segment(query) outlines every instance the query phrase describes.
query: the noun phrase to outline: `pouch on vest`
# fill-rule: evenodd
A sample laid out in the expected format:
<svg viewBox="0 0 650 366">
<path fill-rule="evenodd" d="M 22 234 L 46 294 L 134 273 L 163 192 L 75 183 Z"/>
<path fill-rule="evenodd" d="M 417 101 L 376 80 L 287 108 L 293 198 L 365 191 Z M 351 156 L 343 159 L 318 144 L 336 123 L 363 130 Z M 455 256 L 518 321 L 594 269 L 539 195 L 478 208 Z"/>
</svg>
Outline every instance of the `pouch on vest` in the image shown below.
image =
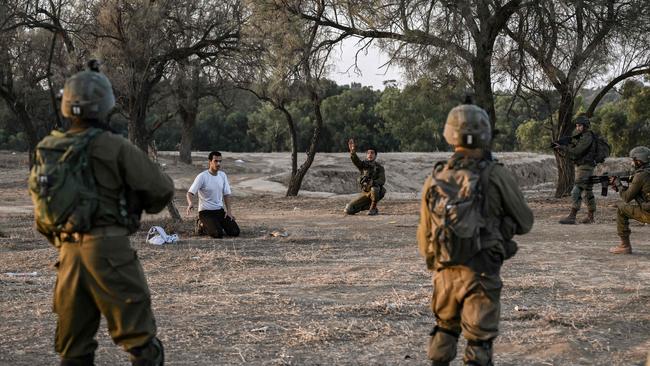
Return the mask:
<svg viewBox="0 0 650 366">
<path fill-rule="evenodd" d="M 50 239 L 63 233 L 82 233 L 90 230 L 93 223 L 93 218 L 98 202 L 98 195 L 94 176 L 92 172 L 89 145 L 92 140 L 104 130 L 94 128 L 90 128 L 81 133 L 66 133 L 54 130 L 37 145 L 35 159 L 28 181 L 29 189 L 34 206 L 35 221 L 37 230 Z"/>
<path fill-rule="evenodd" d="M 426 199 L 431 215 L 433 230 L 426 249 L 426 256 L 430 257 L 443 266 L 457 265 L 465 263 L 482 249 L 481 242 L 481 230 L 486 227 L 485 210 L 485 189 L 490 168 L 494 165 L 487 161 L 478 161 L 469 159 L 467 164 L 454 164 L 439 162 L 434 168 L 432 175 L 432 184 L 427 191 Z"/>
</svg>

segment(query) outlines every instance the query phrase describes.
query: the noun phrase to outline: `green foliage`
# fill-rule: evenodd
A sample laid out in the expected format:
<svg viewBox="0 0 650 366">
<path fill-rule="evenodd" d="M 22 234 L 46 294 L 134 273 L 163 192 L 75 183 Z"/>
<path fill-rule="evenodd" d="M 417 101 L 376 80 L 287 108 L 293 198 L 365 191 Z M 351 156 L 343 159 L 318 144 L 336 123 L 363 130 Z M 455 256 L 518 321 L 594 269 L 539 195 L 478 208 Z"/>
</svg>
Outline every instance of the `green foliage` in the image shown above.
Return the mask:
<svg viewBox="0 0 650 366">
<path fill-rule="evenodd" d="M 606 138 L 612 147 L 612 156 L 627 156 L 630 150 L 637 146 L 648 146 L 648 141 L 650 141 L 650 88 L 635 82 L 626 82 L 622 88 L 622 93 L 624 98 L 616 102 L 609 103 L 597 110 L 592 122 L 592 127 Z"/>
<path fill-rule="evenodd" d="M 222 105 L 214 101 L 205 105 L 200 109 L 193 135 L 193 150 L 211 151 L 213 150 L 238 152 L 245 151 L 256 151 L 258 147 L 255 141 L 250 134 L 249 120 L 258 112 L 255 112 L 248 116 L 242 111 L 234 110 L 226 111 Z M 180 136 L 178 140 L 180 143 Z"/>
<path fill-rule="evenodd" d="M 547 127 L 550 126 L 549 120 L 553 114 L 554 110 L 545 100 L 532 95 L 524 94 L 516 97 L 513 104 L 513 95 L 505 93 L 495 96 L 495 107 L 497 119 L 496 127 L 497 131 L 494 143 L 494 150 L 499 151 L 513 151 L 522 150 L 541 151 L 545 149 L 533 148 L 538 143 L 525 142 L 525 146 L 521 145 L 521 138 L 526 139 L 523 135 L 520 137 L 518 130 L 521 125 L 532 120 L 539 121 L 545 121 Z M 528 133 L 528 129 L 532 128 L 536 131 L 544 127 L 543 135 L 547 134 L 546 128 L 541 124 L 538 126 L 525 126 L 521 133 Z M 557 96 L 549 92 L 545 97 L 551 103 L 557 104 Z"/>
<path fill-rule="evenodd" d="M 26 151 L 28 150 L 28 145 L 25 133 L 21 132 L 11 134 L 7 131 L 3 129 L 0 129 L 0 150 Z"/>
<path fill-rule="evenodd" d="M 367 87 L 353 87 L 337 95 L 329 97 L 323 102 L 322 109 L 327 132 L 325 139 L 326 143 L 324 151 L 346 151 L 348 138 L 355 138 L 361 150 L 372 147 L 380 151 L 391 151 L 397 148 L 397 143 L 386 129 L 384 120 L 377 115 L 374 108 L 382 94 Z"/>
<path fill-rule="evenodd" d="M 290 138 L 288 125 L 283 114 L 270 103 L 265 103 L 256 111 L 249 115 L 249 127 L 248 134 L 258 147 L 260 151 L 269 152 L 286 151 L 290 149 Z"/>
<path fill-rule="evenodd" d="M 457 104 L 459 94 L 451 89 L 444 89 L 436 88 L 429 80 L 423 79 L 416 83 L 405 87 L 403 92 L 396 88 L 386 88 L 382 94 L 379 102 L 375 107 L 376 112 L 385 122 L 385 131 L 398 141 L 397 151 L 444 151 L 450 149 L 442 134 L 448 111 Z"/>
<path fill-rule="evenodd" d="M 548 120 L 542 121 L 531 119 L 520 124 L 516 130 L 516 134 L 517 142 L 521 150 L 526 151 L 543 152 L 548 153 L 550 152 L 549 147 L 552 140 Z"/>
</svg>

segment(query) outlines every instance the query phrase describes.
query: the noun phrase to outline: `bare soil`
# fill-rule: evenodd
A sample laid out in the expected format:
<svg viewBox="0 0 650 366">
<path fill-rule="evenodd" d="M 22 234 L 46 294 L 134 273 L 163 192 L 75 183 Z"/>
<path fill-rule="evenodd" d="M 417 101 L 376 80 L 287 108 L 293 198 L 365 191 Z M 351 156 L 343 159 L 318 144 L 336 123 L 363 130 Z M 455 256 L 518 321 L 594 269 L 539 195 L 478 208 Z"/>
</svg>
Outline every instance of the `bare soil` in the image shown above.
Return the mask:
<svg viewBox="0 0 650 366">
<path fill-rule="evenodd" d="M 445 154 L 379 154 L 387 169 L 389 195 L 380 204 L 381 216 L 344 216 L 341 209 L 353 195 L 356 174 L 347 154 L 319 154 L 305 186 L 309 190 L 294 198 L 285 198 L 282 183 L 289 166 L 288 154 L 225 154 L 224 162 L 234 191 L 235 214 L 242 229 L 241 237 L 220 240 L 192 235 L 193 221 L 189 216 L 182 224 L 169 224 L 165 214 L 144 217 L 143 229 L 131 238 L 147 274 L 160 335 L 166 347 L 167 365 L 427 365 L 425 348 L 434 320 L 430 310 L 431 278 L 417 252 L 415 240 L 420 186 L 433 161 L 445 158 Z M 615 194 L 599 199 L 596 224 L 567 226 L 556 224 L 569 208 L 568 199 L 553 199 L 554 160 L 550 156 L 511 153 L 499 157 L 518 177 L 537 219 L 531 234 L 519 237 L 520 253 L 504 265 L 501 334 L 494 343 L 496 365 L 643 365 L 650 346 L 650 226 L 632 223 L 634 255 L 612 256 L 606 250 L 617 241 L 615 226 Z M 42 365 L 58 363 L 53 344 L 56 318 L 51 309 L 51 295 L 56 275 L 52 267 L 58 254 L 32 227 L 31 203 L 26 190 L 27 155 L 0 151 L 0 352 L 0 365 Z M 161 160 L 177 185 L 176 204 L 182 212 L 185 208 L 184 194 L 195 175 L 205 167 L 204 154 L 197 154 L 195 166 L 177 163 L 174 154 L 161 154 Z M 97 365 L 127 365 L 127 356 L 112 343 L 103 320 L 98 333 Z M 144 243 L 147 227 L 164 224 L 182 237 L 179 243 L 160 247 Z M 454 365 L 462 365 L 462 341 Z"/>
</svg>

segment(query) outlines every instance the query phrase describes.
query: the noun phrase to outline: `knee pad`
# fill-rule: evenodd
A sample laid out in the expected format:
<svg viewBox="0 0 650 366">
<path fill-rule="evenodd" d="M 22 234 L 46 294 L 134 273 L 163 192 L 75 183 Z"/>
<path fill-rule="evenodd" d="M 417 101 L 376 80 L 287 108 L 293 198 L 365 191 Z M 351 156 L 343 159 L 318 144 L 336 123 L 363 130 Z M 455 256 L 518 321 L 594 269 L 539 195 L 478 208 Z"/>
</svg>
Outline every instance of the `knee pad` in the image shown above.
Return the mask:
<svg viewBox="0 0 650 366">
<path fill-rule="evenodd" d="M 456 357 L 457 343 L 459 334 L 451 330 L 435 326 L 430 334 L 431 337 L 428 344 L 427 356 L 431 360 L 439 364 L 443 365 L 452 361 Z"/>
<path fill-rule="evenodd" d="M 142 346 L 129 349 L 130 359 L 132 366 L 164 366 L 164 349 L 162 343 L 158 338 L 154 337 L 149 342 Z"/>
<path fill-rule="evenodd" d="M 468 340 L 467 345 L 465 352 L 464 362 L 468 365 L 479 366 L 493 366 L 492 359 L 492 346 L 493 340 L 491 339 L 486 341 L 476 340 Z"/>
</svg>

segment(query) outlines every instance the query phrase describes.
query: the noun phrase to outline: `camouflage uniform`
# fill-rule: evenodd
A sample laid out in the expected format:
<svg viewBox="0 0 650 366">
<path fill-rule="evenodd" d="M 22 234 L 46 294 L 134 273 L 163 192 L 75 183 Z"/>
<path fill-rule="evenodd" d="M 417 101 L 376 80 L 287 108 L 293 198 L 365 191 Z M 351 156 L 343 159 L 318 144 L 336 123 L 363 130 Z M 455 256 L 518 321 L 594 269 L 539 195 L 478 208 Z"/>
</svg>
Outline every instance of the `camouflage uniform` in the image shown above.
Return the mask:
<svg viewBox="0 0 650 366">
<path fill-rule="evenodd" d="M 377 203 L 385 196 L 386 190 L 384 187 L 386 180 L 384 167 L 375 160 L 371 161 L 366 160 L 361 161 L 355 152 L 351 152 L 351 160 L 361 173 L 359 182 L 362 187 L 362 193 L 356 198 L 346 205 L 345 212 L 348 214 L 355 214 L 364 210 L 368 210 L 373 202 Z"/>
<path fill-rule="evenodd" d="M 147 346 L 152 342 L 156 342 L 156 325 L 151 307 L 150 294 L 143 271 L 135 250 L 129 244 L 128 232 L 120 211 L 120 198 L 125 189 L 125 184 L 138 195 L 138 205 L 148 213 L 160 212 L 172 198 L 174 191 L 172 180 L 150 161 L 146 154 L 119 135 L 104 131 L 92 141 L 90 146 L 91 164 L 100 197 L 100 204 L 94 216 L 94 224 L 90 232 L 54 239 L 59 252 L 58 260 L 56 264 L 57 274 L 53 303 L 58 319 L 55 340 L 55 348 L 62 358 L 62 365 L 91 365 L 97 344 L 94 337 L 100 323 L 100 315 L 104 314 L 112 340 L 131 353 L 132 357 L 148 357 L 147 352 L 156 352 Z"/>
<path fill-rule="evenodd" d="M 578 211 L 581 207 L 583 198 L 588 209 L 592 213 L 596 211 L 596 206 L 595 197 L 593 193 L 593 186 L 590 184 L 582 183 L 583 180 L 592 176 L 594 172 L 595 165 L 591 152 L 592 143 L 594 139 L 592 131 L 586 131 L 582 133 L 577 133 L 572 136 L 572 142 L 564 149 L 568 158 L 574 162 L 575 166 L 575 183 L 571 193 L 572 202 L 573 202 L 572 208 Z"/>
<path fill-rule="evenodd" d="M 506 254 L 505 243 L 511 239 L 514 234 L 524 234 L 531 229 L 533 222 L 533 215 L 512 175 L 501 164 L 496 164 L 489 173 L 487 192 L 487 213 L 489 229 L 481 234 L 481 250 L 464 264 L 445 267 L 433 258 L 427 258 L 427 265 L 433 272 L 433 293 L 431 306 L 436 318 L 437 325 L 432 332 L 429 343 L 428 354 L 434 365 L 446 365 L 455 358 L 458 338 L 462 331 L 468 342 L 464 358 L 466 363 L 472 362 L 476 365 L 491 365 L 492 353 L 492 342 L 498 334 L 500 310 L 500 296 L 502 285 L 500 269 Z M 435 230 L 426 198 L 427 191 L 432 184 L 432 177 L 428 176 L 423 187 L 417 239 L 421 254 L 426 257 L 426 248 L 432 234 Z M 457 152 L 451 159 L 463 159 L 463 154 Z"/>
<path fill-rule="evenodd" d="M 617 203 L 617 232 L 620 237 L 629 237 L 631 233 L 629 226 L 629 219 L 631 218 L 644 223 L 650 223 L 650 168 L 649 163 L 635 170 L 631 183 L 627 189 L 620 186 L 619 192 L 620 196 L 624 202 Z M 629 203 L 635 200 L 639 200 L 633 203 Z"/>
</svg>

